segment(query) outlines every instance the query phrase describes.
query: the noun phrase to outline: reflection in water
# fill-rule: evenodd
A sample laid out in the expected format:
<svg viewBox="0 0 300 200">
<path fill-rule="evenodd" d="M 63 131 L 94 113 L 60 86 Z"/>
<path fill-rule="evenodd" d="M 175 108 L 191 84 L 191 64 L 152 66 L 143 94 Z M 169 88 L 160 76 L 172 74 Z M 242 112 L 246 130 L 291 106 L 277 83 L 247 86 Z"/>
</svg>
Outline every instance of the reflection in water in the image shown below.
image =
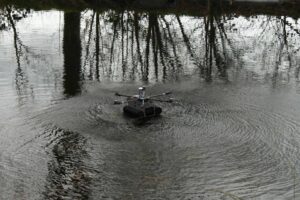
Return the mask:
<svg viewBox="0 0 300 200">
<path fill-rule="evenodd" d="M 236 14 L 222 14 L 225 5 L 216 0 L 209 0 L 203 7 L 204 12 L 196 16 L 163 15 L 157 12 L 143 12 L 123 10 L 72 12 L 64 12 L 63 49 L 64 61 L 55 63 L 56 68 L 31 53 L 22 41 L 28 44 L 36 42 L 35 37 L 25 37 L 15 14 L 14 7 L 5 8 L 4 22 L 0 30 L 11 30 L 5 37 L 10 37 L 9 49 L 17 69 L 13 76 L 17 87 L 7 91 L 17 91 L 16 97 L 30 95 L 21 89 L 26 88 L 29 81 L 34 83 L 35 91 L 45 89 L 51 95 L 44 97 L 57 102 L 46 106 L 37 101 L 30 108 L 40 107 L 36 111 L 26 108 L 15 111 L 13 117 L 0 120 L 0 136 L 3 143 L 10 141 L 16 149 L 26 149 L 14 158 L 4 152 L 10 163 L 0 163 L 1 176 L 11 179 L 10 166 L 16 171 L 26 172 L 15 160 L 20 159 L 25 166 L 30 166 L 27 159 L 33 152 L 46 152 L 48 157 L 39 154 L 30 159 L 36 161 L 35 166 L 48 170 L 40 178 L 44 184 L 34 191 L 43 194 L 46 199 L 193 199 L 297 199 L 299 195 L 299 166 L 300 156 L 298 97 L 299 90 L 294 92 L 294 81 L 299 80 L 300 64 L 299 20 L 285 15 L 280 17 L 263 15 L 256 15 L 244 17 Z M 136 126 L 121 115 L 121 108 L 112 106 L 112 91 L 117 90 L 124 93 L 132 93 L 140 82 L 161 82 L 150 87 L 151 92 L 159 92 L 171 89 L 175 91 L 178 102 L 164 106 L 163 117 L 147 121 L 143 126 Z M 28 77 L 28 70 L 51 68 L 50 73 L 58 69 L 61 82 L 47 79 L 48 74 L 36 74 Z M 61 96 L 72 97 L 81 93 L 83 85 L 87 85 L 86 92 L 75 98 L 60 100 L 53 98 L 54 89 L 47 84 L 57 84 L 63 89 Z M 57 47 L 45 46 L 44 40 L 39 40 L 40 52 L 49 47 L 54 49 L 53 58 L 58 59 Z M 0 70 L 11 67 L 5 56 L 0 55 Z M 38 12 L 37 16 L 30 18 L 25 17 L 32 26 L 37 25 L 36 18 L 46 14 Z M 25 177 L 21 173 L 12 173 L 18 183 Z M 0 87 L 7 86 L 0 71 Z M 20 134 L 14 134 L 25 125 L 30 127 Z M 46 130 L 44 134 L 36 136 L 36 126 L 40 130 Z M 0 103 L 5 105 L 6 94 L 1 94 Z M 36 69 L 27 61 L 39 61 Z M 44 29 L 35 27 L 31 29 L 43 33 Z M 6 192 L 20 195 L 25 192 L 20 191 Z M 61 40 L 54 34 L 50 41 Z M 57 128 L 45 128 L 41 123 L 52 126 Z M 24 137 L 31 142 L 24 146 Z M 6 183 L 0 180 L 1 187 Z M 7 107 L 8 113 L 13 109 Z M 109 84 L 104 84 L 107 79 Z"/>
<path fill-rule="evenodd" d="M 251 60 L 257 60 L 262 68 L 268 75 L 272 66 L 274 77 L 278 77 L 276 71 L 280 73 L 286 72 L 290 75 L 290 70 L 296 69 L 297 63 L 291 57 L 291 52 L 298 53 L 297 46 L 298 29 L 295 20 L 286 17 L 282 19 L 276 18 L 255 17 L 248 19 L 238 19 L 221 15 L 222 8 L 219 1 L 209 1 L 208 8 L 208 16 L 191 18 L 168 15 L 166 16 L 150 13 L 141 14 L 133 11 L 126 11 L 118 12 L 112 11 L 101 13 L 84 14 L 85 23 L 82 38 L 86 48 L 84 52 L 84 75 L 90 79 L 99 79 L 101 73 L 103 78 L 108 77 L 114 80 L 131 80 L 137 78 L 146 81 L 170 80 L 177 79 L 181 75 L 199 72 L 207 82 L 217 78 L 227 81 L 232 80 L 235 71 L 240 69 Z M 289 63 L 288 71 L 280 66 L 286 63 L 284 56 Z M 257 30 L 257 35 L 250 30 L 253 23 Z M 277 44 L 279 40 L 278 52 L 271 47 Z M 247 23 L 248 27 L 244 26 L 243 21 Z M 247 30 L 252 36 L 247 36 Z M 252 57 L 255 50 L 257 54 Z M 286 48 L 286 53 L 281 50 Z M 260 44 L 255 47 L 255 43 Z M 261 48 L 256 47 L 261 44 Z M 254 49 L 250 50 L 251 45 Z"/>
<path fill-rule="evenodd" d="M 99 80 L 99 68 L 100 62 L 99 58 L 100 54 L 100 32 L 99 27 L 100 23 L 99 18 L 99 13 L 97 13 L 96 16 L 96 37 L 95 41 L 96 45 L 95 49 L 95 53 L 96 59 L 95 57 L 96 63 L 96 80 L 100 81 Z"/>
<path fill-rule="evenodd" d="M 80 27 L 80 13 L 74 12 L 68 13 L 67 11 L 64 15 L 64 35 L 63 42 L 64 64 L 64 94 L 68 96 L 73 96 L 78 93 L 80 93 L 81 67 L 81 50 Z"/>
<path fill-rule="evenodd" d="M 7 6 L 4 10 L 3 20 L 2 21 L 2 25 L 3 29 L 8 29 L 8 28 L 12 29 L 13 35 L 13 41 L 15 52 L 17 67 L 15 71 L 15 85 L 19 100 L 19 104 L 23 105 L 23 99 L 25 96 L 25 100 L 28 93 L 28 83 L 29 81 L 27 76 L 21 66 L 21 63 L 23 60 L 28 62 L 29 47 L 28 49 L 28 47 L 24 45 L 19 36 L 16 25 L 17 21 L 18 21 L 25 17 L 29 14 L 29 10 L 21 10 L 15 9 L 11 6 Z"/>
<path fill-rule="evenodd" d="M 205 77 L 208 82 L 212 80 L 211 74 L 212 76 L 212 67 L 215 65 L 217 68 L 219 76 L 225 80 L 228 78 L 227 72 L 227 68 L 231 65 L 230 60 L 234 60 L 229 55 L 231 49 L 234 48 L 231 44 L 231 42 L 227 35 L 224 25 L 227 19 L 221 16 L 222 12 L 221 3 L 222 2 L 213 0 L 208 2 L 208 16 L 204 17 L 205 37 L 205 64 L 206 68 Z M 235 61 L 239 61 L 238 57 Z"/>
</svg>

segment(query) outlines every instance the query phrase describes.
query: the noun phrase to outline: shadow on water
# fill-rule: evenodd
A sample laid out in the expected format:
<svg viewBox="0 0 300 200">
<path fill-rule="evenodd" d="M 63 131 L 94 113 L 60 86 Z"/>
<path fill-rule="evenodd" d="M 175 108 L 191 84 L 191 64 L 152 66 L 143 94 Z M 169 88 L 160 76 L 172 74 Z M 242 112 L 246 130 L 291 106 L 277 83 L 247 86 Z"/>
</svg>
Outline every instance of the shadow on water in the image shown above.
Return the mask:
<svg viewBox="0 0 300 200">
<path fill-rule="evenodd" d="M 86 146 L 86 141 L 84 137 L 80 134 L 71 132 L 56 128 L 55 128 L 49 132 L 49 142 L 46 147 L 52 150 L 49 153 L 52 158 L 48 163 L 48 171 L 46 188 L 45 197 L 47 199 L 59 199 L 71 197 L 78 199 L 87 199 L 89 196 L 89 188 L 90 178 L 84 163 L 84 161 L 87 157 Z"/>
</svg>

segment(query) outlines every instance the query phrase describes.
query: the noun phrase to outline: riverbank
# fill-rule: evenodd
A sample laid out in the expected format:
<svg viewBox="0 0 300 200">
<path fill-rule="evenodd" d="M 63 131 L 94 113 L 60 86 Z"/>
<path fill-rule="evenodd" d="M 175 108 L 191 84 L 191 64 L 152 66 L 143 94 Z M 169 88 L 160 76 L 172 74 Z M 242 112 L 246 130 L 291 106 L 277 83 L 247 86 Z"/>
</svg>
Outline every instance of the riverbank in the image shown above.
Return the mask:
<svg viewBox="0 0 300 200">
<path fill-rule="evenodd" d="M 101 11 L 111 9 L 118 9 L 150 11 L 153 11 L 161 13 L 174 13 L 179 15 L 200 16 L 206 16 L 209 12 L 209 5 L 214 3 L 214 7 L 218 9 L 218 14 L 223 15 L 235 13 L 237 15 L 247 16 L 256 15 L 288 16 L 295 18 L 300 18 L 299 8 L 300 10 L 300 3 L 292 0 L 266 3 L 266 2 L 233 1 L 218 1 L 210 0 L 212 1 L 194 0 L 156 0 L 152 1 L 132 0 L 42 0 L 44 1 L 32 0 L 25 1 L 21 0 L 0 0 L 0 7 L 11 5 L 21 8 L 29 8 L 36 10 L 48 10 L 52 9 L 63 10 L 80 10 L 91 9 Z"/>
</svg>

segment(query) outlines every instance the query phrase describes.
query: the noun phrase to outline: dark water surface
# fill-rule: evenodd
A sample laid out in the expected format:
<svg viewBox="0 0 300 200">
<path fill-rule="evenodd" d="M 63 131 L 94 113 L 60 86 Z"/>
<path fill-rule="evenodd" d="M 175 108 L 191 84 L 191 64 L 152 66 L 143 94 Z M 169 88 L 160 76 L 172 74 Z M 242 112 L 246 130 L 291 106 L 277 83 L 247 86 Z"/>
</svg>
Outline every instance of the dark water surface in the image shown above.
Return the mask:
<svg viewBox="0 0 300 200">
<path fill-rule="evenodd" d="M 196 199 L 214 200 L 219 199 L 300 199 L 300 79 L 300 32 L 299 19 L 289 16 L 257 15 L 245 16 L 236 13 L 221 15 L 219 5 L 207 5 L 212 6 L 207 15 L 200 17 L 129 11 L 112 11 L 97 12 L 86 10 L 81 12 L 37 11 L 4 7 L 0 13 L 0 199 Z M 162 116 L 139 125 L 122 115 L 122 107 L 113 105 L 114 92 L 132 94 L 141 85 L 147 86 L 148 94 L 173 91 L 176 102 L 172 104 L 158 104 L 164 108 Z"/>
</svg>

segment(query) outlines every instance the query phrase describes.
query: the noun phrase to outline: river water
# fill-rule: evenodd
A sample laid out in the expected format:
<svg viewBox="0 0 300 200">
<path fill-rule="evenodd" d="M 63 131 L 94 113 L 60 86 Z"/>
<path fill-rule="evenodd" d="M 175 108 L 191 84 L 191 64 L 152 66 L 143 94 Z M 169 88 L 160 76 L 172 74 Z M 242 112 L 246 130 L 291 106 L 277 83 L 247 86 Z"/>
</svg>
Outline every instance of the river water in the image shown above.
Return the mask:
<svg viewBox="0 0 300 200">
<path fill-rule="evenodd" d="M 23 10 L 6 7 L 1 10 L 0 57 L 0 199 L 191 199 L 195 200 L 236 199 L 300 199 L 300 84 L 299 80 L 300 64 L 299 20 L 288 16 L 277 17 L 269 15 L 219 15 L 213 12 L 201 17 L 128 11 L 104 11 L 99 13 L 89 10 L 77 12 Z M 172 90 L 175 103 L 157 103 L 164 109 L 161 117 L 150 119 L 141 123 L 122 115 L 122 106 L 113 104 L 115 92 L 134 94 L 140 85 L 146 85 L 148 95 Z"/>
</svg>

